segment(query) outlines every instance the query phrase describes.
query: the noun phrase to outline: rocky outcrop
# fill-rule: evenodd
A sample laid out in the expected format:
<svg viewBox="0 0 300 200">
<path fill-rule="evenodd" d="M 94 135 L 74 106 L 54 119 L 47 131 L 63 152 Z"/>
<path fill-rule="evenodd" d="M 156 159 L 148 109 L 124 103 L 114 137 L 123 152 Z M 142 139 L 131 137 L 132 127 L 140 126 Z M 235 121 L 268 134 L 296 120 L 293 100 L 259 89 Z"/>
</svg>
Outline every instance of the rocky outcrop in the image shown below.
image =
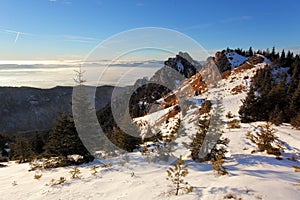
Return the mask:
<svg viewBox="0 0 300 200">
<path fill-rule="evenodd" d="M 224 72 L 228 70 L 231 70 L 231 63 L 229 62 L 225 53 L 225 50 L 221 51 L 220 53 L 220 51 L 216 52 L 215 57 L 214 56 L 213 60 L 217 66 L 220 72 L 220 73 Z"/>
</svg>

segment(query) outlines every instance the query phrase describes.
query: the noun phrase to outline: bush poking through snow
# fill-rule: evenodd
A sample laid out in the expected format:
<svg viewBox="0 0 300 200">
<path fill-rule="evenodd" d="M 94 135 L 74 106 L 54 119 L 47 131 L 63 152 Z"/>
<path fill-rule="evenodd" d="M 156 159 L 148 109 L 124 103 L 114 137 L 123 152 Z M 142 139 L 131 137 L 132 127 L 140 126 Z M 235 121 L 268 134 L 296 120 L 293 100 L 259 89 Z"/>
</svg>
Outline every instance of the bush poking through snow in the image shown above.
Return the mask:
<svg viewBox="0 0 300 200">
<path fill-rule="evenodd" d="M 110 162 L 108 163 L 106 163 L 100 166 L 103 168 L 108 168 L 112 167 L 112 163 Z"/>
<path fill-rule="evenodd" d="M 57 180 L 53 179 L 52 178 L 49 184 L 46 184 L 46 186 L 53 186 L 61 184 L 65 182 L 66 182 L 66 178 L 65 177 L 61 177 Z"/>
<path fill-rule="evenodd" d="M 71 177 L 72 179 L 79 178 L 79 174 L 81 173 L 79 169 L 77 168 L 79 167 L 73 167 L 69 173 L 71 174 Z"/>
<path fill-rule="evenodd" d="M 34 179 L 39 180 L 42 176 L 42 174 L 41 173 L 37 173 L 34 175 Z"/>
<path fill-rule="evenodd" d="M 40 160 L 34 159 L 34 160 L 30 162 L 30 167 L 29 171 L 41 170 L 42 169 L 55 168 L 62 167 L 66 166 L 70 164 L 68 160 L 62 157 L 51 157 L 49 158 L 44 158 L 39 161 Z"/>
<path fill-rule="evenodd" d="M 278 143 L 278 137 L 274 135 L 276 131 L 271 126 L 273 125 L 269 122 L 268 122 L 264 125 L 257 126 L 259 127 L 260 131 L 255 133 L 247 132 L 247 134 L 246 135 L 249 140 L 255 144 L 256 144 L 259 151 L 265 151 L 269 154 L 272 154 L 276 156 L 280 156 L 281 154 L 280 150 L 284 148 L 282 146 L 279 141 Z"/>
<path fill-rule="evenodd" d="M 35 158 L 34 160 L 33 160 L 29 162 L 30 168 L 28 171 L 34 171 L 38 169 L 41 169 L 42 167 Z"/>
<path fill-rule="evenodd" d="M 131 173 L 131 177 L 136 177 L 135 172 L 132 171 Z"/>
<path fill-rule="evenodd" d="M 3 168 L 8 166 L 0 163 L 0 168 Z"/>
<path fill-rule="evenodd" d="M 229 119 L 234 117 L 232 112 L 230 111 L 228 111 L 227 115 L 226 113 L 226 118 L 228 118 Z"/>
<path fill-rule="evenodd" d="M 218 175 L 224 175 L 228 174 L 228 171 L 227 170 L 223 165 L 225 161 L 223 160 L 223 156 L 219 154 L 219 155 L 216 156 L 216 160 L 212 161 L 212 169 L 216 172 L 217 172 Z"/>
<path fill-rule="evenodd" d="M 300 130 L 300 114 L 297 115 L 297 116 L 291 119 L 291 124 L 295 129 Z"/>
<path fill-rule="evenodd" d="M 93 165 L 90 170 L 91 170 L 91 175 L 96 176 L 98 172 L 97 169 L 100 167 L 96 165 Z"/>
<path fill-rule="evenodd" d="M 181 191 L 184 193 L 188 193 L 193 191 L 193 187 L 188 184 L 188 182 L 185 182 L 184 179 L 188 173 L 188 170 L 187 165 L 184 165 L 184 161 L 182 160 L 182 156 L 180 156 L 180 157 L 176 162 L 174 165 L 174 167 L 169 167 L 169 169 L 167 171 L 167 176 L 168 174 L 167 180 L 170 180 L 173 184 L 175 188 L 175 195 L 179 195 L 179 191 Z"/>
<path fill-rule="evenodd" d="M 300 172 L 300 167 L 293 165 L 292 167 L 294 168 L 295 172 Z"/>
<path fill-rule="evenodd" d="M 241 128 L 240 123 L 239 125 L 239 120 L 235 119 L 228 121 L 227 124 L 227 129 L 230 129 Z"/>
<path fill-rule="evenodd" d="M 226 194 L 224 197 L 224 199 L 232 199 L 237 200 L 241 200 L 243 199 L 239 197 L 235 194 L 228 193 L 230 194 Z"/>
<path fill-rule="evenodd" d="M 16 186 L 17 184 L 16 180 L 15 182 L 14 180 L 12 183 L 12 186 Z"/>
</svg>

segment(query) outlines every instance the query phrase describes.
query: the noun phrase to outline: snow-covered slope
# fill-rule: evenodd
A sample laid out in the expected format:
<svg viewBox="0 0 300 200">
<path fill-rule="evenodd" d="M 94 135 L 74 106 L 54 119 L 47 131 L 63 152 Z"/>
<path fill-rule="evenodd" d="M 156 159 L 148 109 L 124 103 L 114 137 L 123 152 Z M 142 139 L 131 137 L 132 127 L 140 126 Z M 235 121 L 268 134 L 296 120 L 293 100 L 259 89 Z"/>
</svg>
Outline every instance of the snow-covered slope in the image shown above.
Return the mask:
<svg viewBox="0 0 300 200">
<path fill-rule="evenodd" d="M 177 138 L 174 152 L 175 156 L 183 155 L 185 162 L 188 166 L 189 173 L 184 180 L 194 187 L 194 191 L 188 194 L 174 196 L 171 192 L 173 188 L 171 182 L 166 179 L 167 175 L 166 171 L 171 164 L 154 162 L 154 153 L 143 155 L 139 152 L 132 153 L 107 160 L 107 162 L 112 162 L 112 167 L 106 168 L 99 168 L 99 173 L 95 176 L 91 175 L 90 168 L 94 165 L 101 165 L 99 161 L 79 166 L 81 173 L 79 179 L 70 179 L 70 167 L 39 171 L 43 176 L 38 180 L 34 179 L 35 171 L 29 172 L 30 164 L 3 163 L 9 166 L 0 169 L 0 199 L 98 199 L 126 199 L 130 200 L 139 199 L 205 199 L 203 200 L 228 199 L 267 199 L 271 200 L 278 199 L 299 199 L 300 189 L 300 172 L 294 172 L 293 166 L 300 166 L 300 132 L 293 129 L 287 124 L 273 128 L 277 129 L 276 134 L 283 143 L 285 148 L 281 160 L 277 160 L 274 156 L 261 152 L 252 153 L 256 148 L 246 137 L 246 133 L 255 129 L 261 122 L 246 124 L 242 124 L 240 129 L 227 129 L 225 124 L 228 120 L 225 116 L 228 111 L 232 111 L 234 119 L 238 119 L 238 112 L 241 101 L 245 96 L 250 83 L 250 79 L 258 67 L 263 67 L 268 63 L 260 63 L 254 68 L 242 70 L 236 69 L 227 78 L 220 81 L 216 87 L 198 96 L 192 96 L 190 92 L 183 96 L 194 101 L 204 99 L 215 101 L 217 97 L 221 99 L 223 126 L 223 137 L 230 139 L 227 156 L 224 166 L 228 169 L 229 175 L 219 176 L 214 173 L 210 162 L 198 163 L 192 161 L 189 155 L 190 151 L 182 143 L 190 143 L 192 135 L 196 133 L 197 129 L 196 123 L 199 118 L 199 104 L 194 104 L 184 115 L 179 112 L 166 121 L 160 121 L 165 119 L 170 110 L 174 110 L 174 106 L 164 109 L 134 120 L 146 134 L 148 124 L 168 135 L 178 118 L 181 122 L 181 130 Z M 65 176 L 67 182 L 54 186 L 47 186 L 52 179 L 58 179 Z M 238 90 L 233 88 L 242 88 Z"/>
<path fill-rule="evenodd" d="M 226 52 L 225 54 L 228 60 L 231 64 L 232 69 L 236 67 L 241 65 L 243 63 L 248 60 L 248 57 L 247 57 L 240 55 L 237 53 L 233 51 L 231 52 Z"/>
</svg>

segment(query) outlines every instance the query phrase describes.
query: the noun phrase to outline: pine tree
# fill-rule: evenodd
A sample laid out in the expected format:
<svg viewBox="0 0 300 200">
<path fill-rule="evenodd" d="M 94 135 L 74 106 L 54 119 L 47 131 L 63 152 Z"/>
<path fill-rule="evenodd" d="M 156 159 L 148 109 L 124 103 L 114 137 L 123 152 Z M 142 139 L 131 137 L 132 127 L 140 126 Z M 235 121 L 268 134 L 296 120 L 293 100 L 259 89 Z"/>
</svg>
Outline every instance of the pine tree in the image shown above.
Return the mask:
<svg viewBox="0 0 300 200">
<path fill-rule="evenodd" d="M 283 64 L 282 62 L 282 66 L 285 67 L 291 67 L 291 66 L 293 62 L 294 56 L 292 52 L 288 51 L 287 56 L 286 54 L 286 58 L 284 62 Z"/>
<path fill-rule="evenodd" d="M 204 139 L 207 133 L 209 125 L 209 121 L 205 115 L 205 118 L 203 119 L 199 119 L 198 126 L 199 128 L 190 145 L 191 151 L 191 156 L 193 160 L 199 160 L 199 157 L 200 149 L 204 141 Z"/>
<path fill-rule="evenodd" d="M 300 112 L 300 83 L 299 81 L 298 85 L 297 89 L 296 89 L 291 98 L 290 109 L 289 109 L 291 112 L 293 116 L 294 116 Z"/>
<path fill-rule="evenodd" d="M 223 160 L 223 156 L 219 154 L 215 157 L 217 158 L 213 161 L 212 162 L 212 166 L 213 170 L 217 172 L 219 176 L 220 175 L 224 175 L 228 174 L 227 170 L 223 165 L 225 161 Z"/>
<path fill-rule="evenodd" d="M 274 45 L 273 47 L 270 55 L 270 59 L 273 61 L 275 61 L 276 57 L 276 53 Z"/>
<path fill-rule="evenodd" d="M 287 75 L 285 75 L 276 86 L 271 89 L 266 100 L 269 108 L 270 117 L 269 120 L 277 125 L 282 124 L 280 123 L 285 122 L 287 121 L 283 111 L 287 108 L 288 103 L 287 100 L 287 95 L 286 76 Z M 269 103 L 276 99 L 276 101 L 272 104 Z"/>
<path fill-rule="evenodd" d="M 260 125 L 259 128 L 259 132 L 255 133 L 256 134 L 248 133 L 247 134 L 247 138 L 252 142 L 257 145 L 258 149 L 261 151 L 267 151 L 268 154 L 273 154 L 277 156 L 281 155 L 280 150 L 282 148 L 278 142 L 277 141 L 278 137 L 276 136 L 275 135 L 276 131 L 273 127 L 272 129 L 272 123 L 270 122 L 268 122 L 264 125 Z M 273 145 L 277 145 L 277 147 L 275 146 Z"/>
<path fill-rule="evenodd" d="M 257 111 L 258 100 L 254 92 L 254 88 L 251 86 L 249 91 L 247 94 L 246 98 L 243 100 L 242 101 L 243 104 L 242 105 L 240 108 L 239 113 L 241 120 L 242 123 L 246 123 L 256 121 L 256 115 L 255 115 Z"/>
<path fill-rule="evenodd" d="M 286 57 L 284 49 L 283 49 L 281 53 L 280 60 L 280 65 L 283 66 L 285 62 Z"/>
<path fill-rule="evenodd" d="M 58 119 L 56 124 L 53 127 L 50 132 L 48 141 L 45 148 L 46 150 L 46 154 L 50 156 L 60 156 L 67 160 L 67 156 L 75 154 L 83 156 L 83 162 L 89 162 L 93 160 L 93 156 L 91 156 L 91 155 L 82 143 L 79 137 L 78 136 L 73 119 L 70 115 L 60 114 L 60 118 Z"/>
<path fill-rule="evenodd" d="M 253 47 L 250 47 L 247 53 L 247 57 L 248 56 L 250 57 L 254 55 L 252 48 Z"/>
<path fill-rule="evenodd" d="M 291 97 L 297 88 L 299 80 L 300 80 L 300 57 L 298 56 L 296 56 L 295 60 L 291 66 L 289 73 L 291 74 L 291 79 L 288 89 L 288 91 L 287 91 L 290 98 L 291 98 Z"/>
<path fill-rule="evenodd" d="M 38 155 L 42 154 L 44 152 L 44 148 L 45 142 L 43 138 L 41 133 L 40 132 L 36 132 L 34 137 L 31 143 L 32 143 L 32 145 L 34 152 Z"/>
<path fill-rule="evenodd" d="M 187 165 L 185 165 L 181 155 L 180 158 L 175 163 L 173 168 L 171 167 L 167 170 L 167 174 L 168 176 L 167 180 L 170 180 L 173 184 L 175 188 L 175 195 L 178 195 L 180 190 L 187 193 L 192 192 L 193 188 L 193 187 L 188 184 L 188 182 L 185 182 L 184 179 L 188 173 L 188 170 Z"/>
<path fill-rule="evenodd" d="M 78 70 L 75 71 L 75 77 L 74 79 L 75 85 L 73 89 L 72 102 L 73 119 L 76 126 L 76 130 L 80 139 L 90 153 L 94 154 L 98 150 L 103 150 L 103 146 L 107 139 L 104 134 L 100 134 L 101 132 L 96 115 L 95 108 L 95 103 L 89 94 L 96 94 L 96 88 L 87 86 L 85 85 L 86 81 L 83 76 L 84 76 L 84 72 L 80 66 Z"/>
<path fill-rule="evenodd" d="M 71 177 L 72 179 L 79 178 L 79 176 L 81 173 L 79 168 L 75 166 L 75 167 L 72 168 L 69 173 L 71 174 Z"/>
<path fill-rule="evenodd" d="M 34 156 L 34 153 L 28 140 L 22 137 L 18 136 L 17 135 L 16 140 L 12 147 L 13 147 L 12 149 L 13 155 L 13 159 L 15 159 L 19 160 L 19 163 L 22 163 L 30 161 Z"/>
<path fill-rule="evenodd" d="M 295 129 L 300 130 L 300 112 L 299 114 L 292 118 L 291 120 L 291 124 Z"/>
</svg>

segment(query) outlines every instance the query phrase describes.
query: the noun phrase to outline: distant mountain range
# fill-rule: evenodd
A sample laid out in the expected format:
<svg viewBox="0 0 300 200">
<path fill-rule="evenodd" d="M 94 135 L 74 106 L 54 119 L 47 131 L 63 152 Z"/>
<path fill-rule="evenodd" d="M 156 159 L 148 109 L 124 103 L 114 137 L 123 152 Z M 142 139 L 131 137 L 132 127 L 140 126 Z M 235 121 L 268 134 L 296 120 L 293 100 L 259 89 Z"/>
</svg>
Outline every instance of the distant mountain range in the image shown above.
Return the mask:
<svg viewBox="0 0 300 200">
<path fill-rule="evenodd" d="M 59 86 L 51 89 L 42 89 L 27 87 L 0 87 L 0 132 L 12 134 L 20 132 L 25 132 L 39 130 L 49 130 L 56 121 L 59 112 L 67 113 L 71 113 L 72 107 L 71 108 L 72 93 L 73 87 L 63 87 Z M 114 86 L 101 86 L 97 88 L 95 96 L 95 105 L 97 110 L 106 105 L 109 102 Z"/>
</svg>

